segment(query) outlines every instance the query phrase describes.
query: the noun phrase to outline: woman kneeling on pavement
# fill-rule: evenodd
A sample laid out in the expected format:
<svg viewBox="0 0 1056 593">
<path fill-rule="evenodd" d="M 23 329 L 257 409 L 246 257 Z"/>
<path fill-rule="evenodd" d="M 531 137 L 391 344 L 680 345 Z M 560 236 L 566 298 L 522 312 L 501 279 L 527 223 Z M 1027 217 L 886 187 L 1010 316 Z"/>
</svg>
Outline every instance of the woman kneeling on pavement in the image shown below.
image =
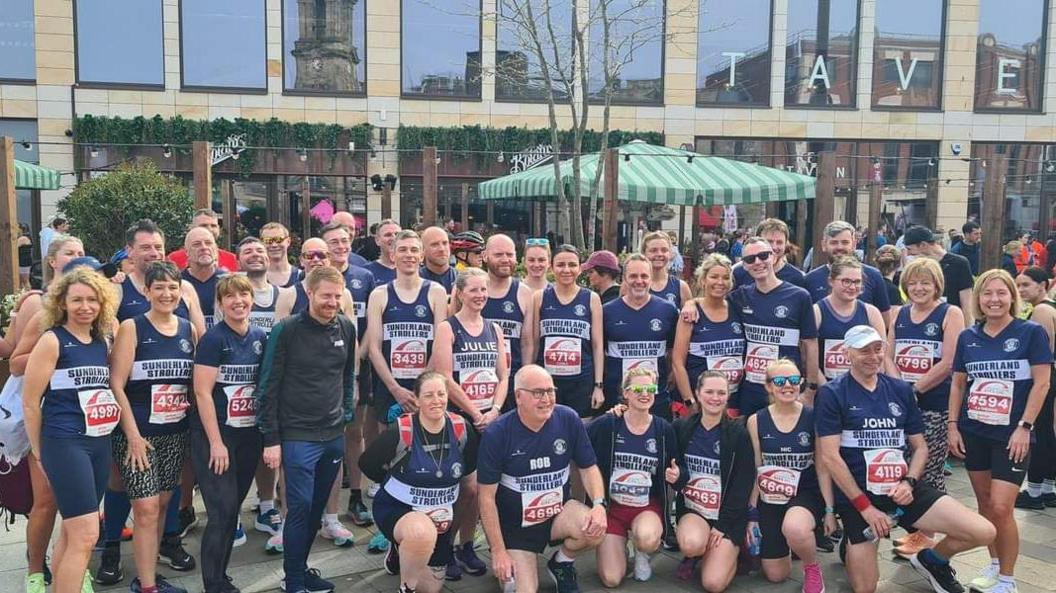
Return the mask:
<svg viewBox="0 0 1056 593">
<path fill-rule="evenodd" d="M 478 434 L 462 416 L 448 412 L 447 378 L 442 374 L 428 370 L 417 378 L 414 389 L 418 413 L 402 415 L 388 431 L 378 437 L 359 458 L 359 465 L 364 475 L 382 486 L 374 499 L 373 517 L 381 532 L 393 543 L 384 561 L 387 573 L 400 575 L 400 593 L 437 593 L 443 585 L 447 566 L 452 557 L 452 523 L 461 478 L 476 471 Z"/>
<path fill-rule="evenodd" d="M 674 426 L 680 454 L 677 464 L 665 469 L 666 479 L 679 493 L 677 504 L 678 519 L 676 532 L 679 546 L 685 557 L 678 570 L 679 577 L 688 580 L 701 562 L 700 578 L 704 590 L 713 593 L 726 590 L 736 573 L 739 548 L 744 543 L 747 524 L 747 502 L 752 490 L 755 467 L 751 441 L 744 424 L 727 417 L 729 383 L 725 373 L 709 370 L 701 374 L 696 389 L 696 397 L 700 412 L 675 422 Z"/>
<path fill-rule="evenodd" d="M 771 582 L 783 582 L 791 572 L 790 548 L 803 563 L 803 593 L 821 593 L 825 590 L 821 571 L 817 562 L 814 532 L 817 525 L 823 522 L 826 537 L 836 529 L 832 483 L 828 476 L 814 461 L 815 438 L 813 409 L 802 404 L 799 399 L 804 380 L 795 363 L 788 359 L 780 359 L 768 365 L 766 379 L 770 405 L 747 419 L 747 426 L 755 451 L 755 460 L 758 467 L 756 485 L 751 497 L 748 538 L 754 539 L 759 533 L 763 575 Z"/>
<path fill-rule="evenodd" d="M 675 432 L 669 422 L 650 413 L 657 389 L 657 376 L 652 369 L 631 369 L 624 377 L 622 389 L 627 408 L 620 417 L 607 413 L 588 425 L 587 431 L 598 460 L 598 466 L 607 485 L 608 519 L 606 534 L 597 551 L 597 569 L 603 585 L 610 588 L 619 586 L 627 570 L 626 542 L 630 536 L 635 548 L 634 579 L 646 582 L 651 576 L 650 555 L 656 551 L 669 525 L 666 512 L 670 507 L 664 469 L 673 466 L 677 456 Z"/>
</svg>

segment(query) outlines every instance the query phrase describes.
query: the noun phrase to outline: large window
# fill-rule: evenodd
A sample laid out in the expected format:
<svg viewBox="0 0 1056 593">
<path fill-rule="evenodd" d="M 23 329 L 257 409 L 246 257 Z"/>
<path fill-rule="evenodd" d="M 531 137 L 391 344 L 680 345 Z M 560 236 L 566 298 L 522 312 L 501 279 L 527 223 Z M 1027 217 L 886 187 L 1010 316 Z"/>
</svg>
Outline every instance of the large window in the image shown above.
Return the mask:
<svg viewBox="0 0 1056 593">
<path fill-rule="evenodd" d="M 182 79 L 184 87 L 247 89 L 267 89 L 264 0 L 180 0 L 181 13 Z"/>
<path fill-rule="evenodd" d="M 697 82 L 696 101 L 698 105 L 728 104 L 747 105 L 770 105 L 771 0 L 742 0 L 735 2 L 716 2 L 708 0 L 700 3 L 697 44 Z"/>
<path fill-rule="evenodd" d="M 572 0 L 497 0 L 498 15 L 497 26 L 496 76 L 495 80 L 496 98 L 500 100 L 547 100 L 547 91 L 542 64 L 535 42 L 539 42 L 547 64 L 555 97 L 565 100 L 568 95 L 561 80 L 571 81 L 574 68 L 572 28 Z"/>
<path fill-rule="evenodd" d="M 878 107 L 939 108 L 941 103 L 944 6 L 945 0 L 884 0 L 876 4 L 876 34 L 874 42 L 873 83 L 873 105 Z"/>
<path fill-rule="evenodd" d="M 162 4 L 161 0 L 80 0 L 75 3 L 77 66 L 78 83 L 123 85 L 164 86 Z M 209 48 L 215 51 L 242 52 L 240 40 L 227 41 L 224 48 Z"/>
<path fill-rule="evenodd" d="M 15 158 L 24 162 L 39 163 L 39 147 L 36 143 L 38 139 L 37 121 L 27 120 L 9 120 L 0 119 L 0 136 L 11 136 L 14 142 Z M 15 190 L 16 206 L 18 222 L 29 228 L 34 228 L 34 218 L 39 216 L 39 211 L 34 212 L 39 206 L 35 207 L 32 190 Z M 24 141 L 30 142 L 30 149 L 25 148 L 22 143 Z M 35 245 L 37 245 L 36 234 L 31 234 Z"/>
<path fill-rule="evenodd" d="M 342 2 L 330 2 L 326 0 L 283 0 L 284 76 L 284 87 L 287 91 L 336 94 L 364 94 L 366 85 L 366 49 L 365 0 L 353 0 Z"/>
<path fill-rule="evenodd" d="M 794 0 L 789 6 L 786 56 L 785 105 L 821 108 L 854 107 L 857 72 L 858 24 L 858 0 Z"/>
<path fill-rule="evenodd" d="M 664 0 L 590 0 L 589 52 L 588 92 L 593 100 L 605 100 L 606 79 L 610 80 L 612 101 L 619 103 L 651 103 L 658 104 L 663 102 L 663 46 L 666 21 Z M 608 73 L 603 65 L 606 52 L 609 58 Z M 604 3 L 605 15 L 601 15 L 601 4 Z"/>
<path fill-rule="evenodd" d="M 975 110 L 999 109 L 1041 111 L 1045 45 L 1043 41 L 1047 16 L 1047 0 L 979 0 L 979 33 L 977 47 Z"/>
<path fill-rule="evenodd" d="M 0 80 L 32 80 L 36 78 L 35 66 L 34 19 L 33 0 L 5 0 L 4 9 L 0 11 L 0 57 Z"/>
<path fill-rule="evenodd" d="M 427 0 L 402 0 L 401 18 L 402 22 L 402 69 L 401 82 L 403 95 L 410 96 L 449 98 L 481 98 L 481 15 L 470 10 L 471 4 L 460 0 L 438 3 Z"/>
</svg>

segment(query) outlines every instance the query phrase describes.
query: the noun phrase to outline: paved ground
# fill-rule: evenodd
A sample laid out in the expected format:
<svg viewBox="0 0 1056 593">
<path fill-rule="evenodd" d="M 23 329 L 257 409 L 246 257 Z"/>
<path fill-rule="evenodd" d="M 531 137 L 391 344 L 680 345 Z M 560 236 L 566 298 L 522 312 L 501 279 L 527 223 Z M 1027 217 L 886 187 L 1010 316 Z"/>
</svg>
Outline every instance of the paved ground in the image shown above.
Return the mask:
<svg viewBox="0 0 1056 593">
<path fill-rule="evenodd" d="M 358 544 L 353 548 L 339 549 L 326 540 L 318 539 L 313 549 L 310 564 L 338 584 L 338 593 L 394 593 L 398 586 L 397 578 L 385 574 L 381 568 L 382 556 L 367 555 L 365 550 L 370 534 L 365 530 L 356 530 Z M 1042 511 L 1016 511 L 1023 543 L 1017 573 L 1021 593 L 1036 593 L 1056 590 L 1056 509 Z M 234 550 L 230 574 L 245 593 L 277 591 L 281 573 L 281 557 L 267 555 L 263 552 L 264 534 L 250 531 L 248 544 Z M 18 593 L 22 591 L 25 570 L 24 521 L 20 520 L 10 531 L 0 531 L 0 593 Z M 620 590 L 638 593 L 654 590 L 659 586 L 666 591 L 701 591 L 699 584 L 681 582 L 673 575 L 680 556 L 662 551 L 653 559 L 654 579 L 646 584 L 627 580 Z M 881 592 L 930 591 L 907 563 L 892 561 L 889 542 L 881 547 Z M 797 562 L 791 580 L 781 584 L 768 583 L 758 575 L 738 577 L 729 590 L 740 593 L 791 593 L 800 591 L 800 574 Z M 828 592 L 850 591 L 845 576 L 836 554 L 821 554 Z M 459 582 L 447 584 L 446 589 L 454 593 L 498 592 L 497 582 L 489 575 L 477 578 L 466 576 Z M 954 563 L 963 583 L 970 580 L 989 559 L 983 550 L 955 558 Z M 582 558 L 577 564 L 584 593 L 605 591 L 594 573 L 593 554 Z M 951 493 L 970 506 L 974 504 L 967 478 L 960 469 L 949 480 Z M 162 573 L 192 593 L 202 591 L 198 572 L 182 574 L 162 569 Z M 134 572 L 129 544 L 124 545 L 126 581 L 111 591 L 127 590 L 130 572 Z M 197 556 L 199 544 L 196 531 L 185 541 L 188 551 Z M 553 591 L 552 583 L 544 580 L 543 591 Z M 253 520 L 247 512 L 243 519 L 249 526 Z"/>
</svg>

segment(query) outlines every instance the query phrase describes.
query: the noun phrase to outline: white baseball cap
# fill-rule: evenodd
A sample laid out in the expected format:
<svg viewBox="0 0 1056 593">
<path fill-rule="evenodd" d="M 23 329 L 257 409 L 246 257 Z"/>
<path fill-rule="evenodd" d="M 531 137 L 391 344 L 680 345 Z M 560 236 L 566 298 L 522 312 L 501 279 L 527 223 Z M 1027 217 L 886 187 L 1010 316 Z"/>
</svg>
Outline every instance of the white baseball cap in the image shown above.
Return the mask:
<svg viewBox="0 0 1056 593">
<path fill-rule="evenodd" d="M 874 342 L 882 342 L 883 338 L 871 325 L 858 325 L 849 329 L 844 336 L 844 344 L 846 348 L 860 349 Z"/>
</svg>

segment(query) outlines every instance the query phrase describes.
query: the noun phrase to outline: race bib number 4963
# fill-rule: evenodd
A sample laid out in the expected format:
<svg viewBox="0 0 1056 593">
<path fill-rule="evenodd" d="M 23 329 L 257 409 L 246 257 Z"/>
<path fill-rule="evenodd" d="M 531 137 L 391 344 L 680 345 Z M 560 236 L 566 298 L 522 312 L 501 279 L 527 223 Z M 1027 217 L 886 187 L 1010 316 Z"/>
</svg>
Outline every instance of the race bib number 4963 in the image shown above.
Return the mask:
<svg viewBox="0 0 1056 593">
<path fill-rule="evenodd" d="M 82 390 L 78 392 L 78 398 L 85 420 L 85 435 L 92 437 L 107 436 L 117 427 L 120 417 L 120 408 L 112 392 L 107 388 Z"/>
<path fill-rule="evenodd" d="M 1014 385 L 1012 381 L 993 379 L 976 379 L 971 385 L 967 399 L 967 413 L 969 418 L 985 424 L 999 426 L 1006 426 L 1010 424 L 1011 411 L 1013 400 Z"/>
</svg>

